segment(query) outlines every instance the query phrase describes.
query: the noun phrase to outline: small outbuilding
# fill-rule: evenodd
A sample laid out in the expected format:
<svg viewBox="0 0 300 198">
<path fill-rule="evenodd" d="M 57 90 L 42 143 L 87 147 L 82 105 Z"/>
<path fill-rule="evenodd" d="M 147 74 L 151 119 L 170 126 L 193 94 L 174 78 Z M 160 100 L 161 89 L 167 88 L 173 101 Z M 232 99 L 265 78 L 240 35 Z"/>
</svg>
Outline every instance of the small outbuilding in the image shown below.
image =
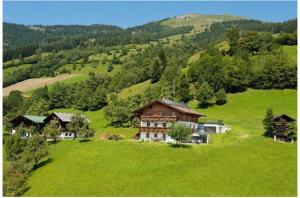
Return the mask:
<svg viewBox="0 0 300 198">
<path fill-rule="evenodd" d="M 285 141 L 289 139 L 288 138 L 285 134 L 285 132 L 287 128 L 288 123 L 294 122 L 297 121 L 293 118 L 285 114 L 281 114 L 273 117 L 274 126 L 276 131 L 275 133 L 276 133 L 274 137 L 275 140 L 281 140 Z"/>
</svg>

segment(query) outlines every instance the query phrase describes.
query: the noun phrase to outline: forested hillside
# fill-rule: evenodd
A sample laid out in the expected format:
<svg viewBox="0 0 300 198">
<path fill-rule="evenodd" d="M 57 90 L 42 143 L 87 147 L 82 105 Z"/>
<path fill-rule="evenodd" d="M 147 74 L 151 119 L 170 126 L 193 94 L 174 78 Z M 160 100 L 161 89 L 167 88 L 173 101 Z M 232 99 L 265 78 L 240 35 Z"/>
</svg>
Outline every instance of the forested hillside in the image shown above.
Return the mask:
<svg viewBox="0 0 300 198">
<path fill-rule="evenodd" d="M 296 186 L 296 144 L 279 144 L 261 135 L 264 131 L 262 121 L 266 108 L 274 108 L 275 114 L 286 113 L 296 118 L 297 58 L 297 19 L 279 23 L 272 23 L 224 15 L 216 16 L 198 15 L 194 18 L 189 14 L 125 29 L 107 25 L 60 25 L 50 26 L 36 25 L 28 26 L 17 24 L 4 23 L 4 46 L 3 83 L 4 89 L 31 78 L 31 84 L 22 85 L 35 88 L 25 92 L 15 90 L 3 99 L 3 131 L 7 134 L 12 130 L 11 120 L 20 115 L 48 115 L 53 112 L 83 113 L 91 122 L 83 133 L 93 131 L 94 138 L 89 141 L 62 141 L 56 144 L 49 144 L 52 158 L 43 161 L 46 150 L 34 150 L 35 146 L 40 146 L 46 142 L 29 138 L 29 143 L 18 136 L 8 136 L 5 145 L 8 155 L 5 159 L 4 180 L 4 191 L 7 196 L 150 196 L 225 196 L 293 196 L 297 193 Z M 228 133 L 210 136 L 210 146 L 186 145 L 180 147 L 160 143 L 125 141 L 137 134 L 137 122 L 132 117 L 132 112 L 143 105 L 160 98 L 166 98 L 181 102 L 188 103 L 191 108 L 202 113 L 213 119 L 221 119 L 233 129 Z M 71 76 L 53 84 L 38 84 L 39 79 L 46 77 L 60 77 Z M 118 142 L 102 141 L 103 136 L 111 133 L 126 140 Z M 37 135 L 42 130 L 34 127 L 25 130 L 22 124 L 17 129 Z M 42 131 L 52 135 L 55 127 L 48 125 Z M 153 181 L 153 176 L 159 179 L 158 186 L 149 185 L 149 181 Z M 195 184 L 201 184 L 199 188 L 185 184 L 186 179 Z M 37 153 L 43 156 L 33 160 L 32 153 Z M 182 167 L 187 176 L 183 178 L 180 171 Z M 143 187 L 137 190 L 137 183 Z M 79 113 L 78 120 L 84 119 Z M 248 163 L 254 159 L 258 160 L 254 163 Z M 32 160 L 36 163 L 30 167 Z M 24 150 L 34 148 L 29 152 Z M 150 162 L 145 166 L 145 161 Z"/>
<path fill-rule="evenodd" d="M 66 25 L 44 26 L 40 25 L 30 26 L 20 25 L 16 24 L 4 23 L 3 27 L 4 31 L 4 61 L 6 61 L 17 58 L 30 56 L 38 52 L 50 52 L 54 50 L 66 50 L 74 48 L 92 48 L 97 49 L 102 46 L 103 47 L 117 45 L 121 45 L 133 43 L 138 44 L 145 43 L 169 36 L 186 33 L 191 30 L 191 26 L 179 27 L 170 27 L 161 25 L 160 22 L 152 22 L 147 24 L 131 28 L 125 29 L 113 26 L 105 25 L 90 25 L 86 26 L 80 25 Z"/>
<path fill-rule="evenodd" d="M 161 24 L 170 19 L 164 20 L 126 29 L 110 26 L 101 25 L 81 26 L 29 26 L 5 24 L 6 30 L 4 37 L 5 42 L 14 53 L 18 53 L 18 46 L 32 47 L 32 43 L 27 45 L 37 35 L 35 40 L 37 49 L 32 51 L 33 55 L 27 57 L 20 56 L 4 63 L 4 87 L 29 78 L 59 75 L 63 73 L 75 73 L 81 75 L 69 83 L 60 83 L 34 91 L 29 99 L 22 99 L 22 108 L 18 106 L 18 113 L 45 114 L 49 110 L 59 108 L 74 108 L 82 110 L 96 110 L 108 105 L 107 110 L 109 116 L 110 107 L 129 106 L 125 112 L 129 112 L 138 106 L 157 98 L 163 97 L 186 102 L 192 99 L 198 99 L 200 105 L 210 105 L 214 103 L 225 103 L 222 98 L 226 97 L 226 93 L 231 93 L 244 91 L 248 88 L 267 89 L 273 89 L 296 88 L 297 80 L 296 75 L 297 67 L 283 46 L 297 44 L 296 19 L 281 23 L 265 23 L 253 20 L 240 20 L 217 22 L 211 24 L 202 32 L 192 35 L 186 35 L 193 27 L 189 26 L 173 27 Z M 130 96 L 128 103 L 113 96 L 126 88 L 150 80 L 150 85 L 137 95 Z M 9 98 L 4 100 L 5 116 L 12 117 L 17 114 L 10 106 Z M 168 39 L 171 35 L 180 35 L 180 41 Z M 195 54 L 199 54 L 193 62 L 189 62 L 189 58 Z M 127 123 L 129 114 L 122 118 L 122 122 Z M 111 118 L 111 123 L 119 123 L 119 119 Z M 16 37 L 24 33 L 22 39 Z M 220 47 L 222 43 L 228 47 Z M 34 105 L 34 112 L 30 107 Z M 68 46 L 68 41 L 72 42 Z M 207 95 L 203 100 L 203 95 Z M 39 105 L 41 109 L 35 107 Z"/>
</svg>

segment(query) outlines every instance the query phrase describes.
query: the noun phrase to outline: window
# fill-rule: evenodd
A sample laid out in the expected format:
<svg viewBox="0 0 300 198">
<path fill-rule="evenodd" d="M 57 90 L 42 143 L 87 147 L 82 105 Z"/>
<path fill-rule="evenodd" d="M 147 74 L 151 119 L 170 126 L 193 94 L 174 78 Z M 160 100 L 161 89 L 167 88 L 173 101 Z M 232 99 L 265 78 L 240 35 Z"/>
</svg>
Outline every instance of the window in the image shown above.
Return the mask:
<svg viewBox="0 0 300 198">
<path fill-rule="evenodd" d="M 72 133 L 70 131 L 69 136 L 72 136 Z"/>
<path fill-rule="evenodd" d="M 204 126 L 204 131 L 207 132 L 216 132 L 216 127 L 210 126 Z"/>
<path fill-rule="evenodd" d="M 155 127 L 158 127 L 158 123 L 155 123 Z"/>
<path fill-rule="evenodd" d="M 154 138 L 157 138 L 157 133 L 154 133 Z"/>
<path fill-rule="evenodd" d="M 149 138 L 149 133 L 146 133 L 146 138 Z"/>
<path fill-rule="evenodd" d="M 167 139 L 166 138 L 166 134 L 164 132 L 163 134 L 163 140 Z"/>
<path fill-rule="evenodd" d="M 166 128 L 166 123 L 163 123 L 163 127 Z"/>
<path fill-rule="evenodd" d="M 151 122 L 147 121 L 147 127 L 150 127 L 150 123 Z"/>
</svg>

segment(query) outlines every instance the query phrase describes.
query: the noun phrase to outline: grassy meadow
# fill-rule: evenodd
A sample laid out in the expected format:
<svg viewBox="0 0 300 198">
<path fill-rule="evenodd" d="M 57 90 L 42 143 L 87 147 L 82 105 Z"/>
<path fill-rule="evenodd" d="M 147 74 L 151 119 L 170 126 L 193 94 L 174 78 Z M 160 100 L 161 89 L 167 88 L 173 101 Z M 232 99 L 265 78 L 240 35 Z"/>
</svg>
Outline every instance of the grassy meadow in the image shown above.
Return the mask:
<svg viewBox="0 0 300 198">
<path fill-rule="evenodd" d="M 275 143 L 270 139 L 263 137 L 263 129 L 262 120 L 268 107 L 273 108 L 275 114 L 285 113 L 296 118 L 297 108 L 297 92 L 293 90 L 255 90 L 249 89 L 246 93 L 228 94 L 228 103 L 222 106 L 213 106 L 206 109 L 199 109 L 196 102 L 189 102 L 191 107 L 204 114 L 210 119 L 221 119 L 233 129 L 227 134 L 210 136 L 211 144 L 176 147 L 162 143 L 139 142 L 129 139 L 136 133 L 137 129 L 127 128 L 113 128 L 108 126 L 103 116 L 103 110 L 83 113 L 91 120 L 91 126 L 97 130 L 96 136 L 91 141 L 83 143 L 76 141 L 62 141 L 55 145 L 51 146 L 51 162 L 33 172 L 29 180 L 29 189 L 23 196 L 297 196 L 297 145 L 288 143 Z M 101 136 L 107 132 L 124 135 L 126 139 L 121 141 L 111 141 L 101 140 Z M 73 112 L 73 109 L 60 109 L 54 111 Z"/>
</svg>

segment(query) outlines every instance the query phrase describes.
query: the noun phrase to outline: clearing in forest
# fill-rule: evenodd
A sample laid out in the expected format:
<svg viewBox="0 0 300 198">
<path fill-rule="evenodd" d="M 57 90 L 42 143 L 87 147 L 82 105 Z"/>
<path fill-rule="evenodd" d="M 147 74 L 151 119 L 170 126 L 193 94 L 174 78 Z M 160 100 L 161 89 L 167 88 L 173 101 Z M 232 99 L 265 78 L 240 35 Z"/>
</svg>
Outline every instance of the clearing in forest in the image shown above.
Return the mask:
<svg viewBox="0 0 300 198">
<path fill-rule="evenodd" d="M 23 92 L 29 91 L 37 88 L 42 87 L 46 85 L 52 84 L 56 82 L 71 78 L 78 76 L 80 74 L 65 74 L 60 76 L 52 77 L 34 78 L 23 81 L 17 83 L 4 88 L 3 91 L 3 96 L 8 96 L 11 91 L 16 90 Z"/>
</svg>

